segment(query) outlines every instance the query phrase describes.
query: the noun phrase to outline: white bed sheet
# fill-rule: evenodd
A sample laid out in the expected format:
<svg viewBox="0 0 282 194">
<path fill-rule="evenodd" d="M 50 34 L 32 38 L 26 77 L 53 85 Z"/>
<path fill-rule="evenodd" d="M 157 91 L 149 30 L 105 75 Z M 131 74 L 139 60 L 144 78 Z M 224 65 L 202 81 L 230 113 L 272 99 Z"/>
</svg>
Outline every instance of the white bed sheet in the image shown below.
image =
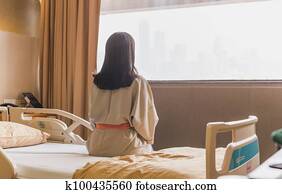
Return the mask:
<svg viewBox="0 0 282 194">
<path fill-rule="evenodd" d="M 78 169 L 84 166 L 89 162 L 94 162 L 98 161 L 102 159 L 107 159 L 104 157 L 97 157 L 89 156 L 86 147 L 87 146 L 70 144 L 48 143 L 32 146 L 17 148 L 6 149 L 5 151 L 12 161 L 15 166 L 16 170 L 16 174 L 17 178 L 50 179 L 71 178 L 76 169 Z"/>
<path fill-rule="evenodd" d="M 56 143 L 47 143 L 38 145 L 25 147 L 5 149 L 6 154 L 10 157 L 16 169 L 16 177 L 26 179 L 68 179 L 72 178 L 73 174 L 76 170 L 81 168 L 89 162 L 95 162 L 101 160 L 108 159 L 112 159 L 109 157 L 97 157 L 89 156 L 87 151 L 86 146 L 82 145 L 68 144 Z M 183 147 L 177 148 L 171 148 L 160 150 L 166 153 L 174 153 L 177 151 L 180 155 L 183 151 L 183 154 L 188 153 L 193 157 L 190 162 L 190 166 L 194 166 L 190 173 L 196 172 L 195 177 L 205 178 L 205 149 L 197 148 Z M 217 155 L 217 168 L 221 167 L 224 156 L 225 150 L 224 148 L 219 148 L 216 153 Z"/>
</svg>

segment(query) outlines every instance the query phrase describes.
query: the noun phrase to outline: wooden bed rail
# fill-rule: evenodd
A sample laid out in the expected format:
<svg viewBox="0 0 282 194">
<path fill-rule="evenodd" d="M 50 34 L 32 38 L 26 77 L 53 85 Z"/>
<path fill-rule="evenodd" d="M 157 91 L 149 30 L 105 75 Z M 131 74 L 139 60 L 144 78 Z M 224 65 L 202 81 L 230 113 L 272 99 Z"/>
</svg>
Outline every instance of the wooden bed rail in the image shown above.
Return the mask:
<svg viewBox="0 0 282 194">
<path fill-rule="evenodd" d="M 215 122 L 207 124 L 206 133 L 206 178 L 216 178 L 219 176 L 229 174 L 236 174 L 247 175 L 248 171 L 252 170 L 258 166 L 260 162 L 259 160 L 258 139 L 256 135 L 256 131 L 255 126 L 258 120 L 257 116 L 249 116 L 248 119 L 238 121 L 228 122 Z M 232 142 L 228 144 L 222 166 L 222 169 L 218 170 L 216 168 L 216 138 L 218 133 L 232 132 Z M 236 163 L 234 166 L 234 159 Z M 243 155 L 239 152 L 242 151 Z"/>
<path fill-rule="evenodd" d="M 0 121 L 8 121 L 9 119 L 8 109 L 5 107 L 0 107 Z"/>
<path fill-rule="evenodd" d="M 19 123 L 31 126 L 37 128 L 41 129 L 48 128 L 52 128 L 52 130 L 46 131 L 57 135 L 57 140 L 59 135 L 64 142 L 64 143 L 85 144 L 85 142 L 80 136 L 73 133 L 74 130 L 81 126 L 93 131 L 93 128 L 89 122 L 75 115 L 65 111 L 56 109 L 32 108 L 10 108 L 10 121 Z M 68 127 L 60 118 L 66 118 L 72 121 L 72 122 Z"/>
<path fill-rule="evenodd" d="M 0 146 L 0 179 L 11 179 L 15 177 L 15 171 L 14 166 L 11 161 L 5 153 L 3 149 Z"/>
</svg>

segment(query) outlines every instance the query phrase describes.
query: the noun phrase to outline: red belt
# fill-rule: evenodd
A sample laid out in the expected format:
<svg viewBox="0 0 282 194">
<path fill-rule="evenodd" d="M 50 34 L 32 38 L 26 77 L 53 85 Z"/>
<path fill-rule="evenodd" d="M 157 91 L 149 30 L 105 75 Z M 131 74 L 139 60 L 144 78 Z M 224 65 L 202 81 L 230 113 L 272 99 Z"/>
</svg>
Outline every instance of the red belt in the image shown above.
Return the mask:
<svg viewBox="0 0 282 194">
<path fill-rule="evenodd" d="M 95 124 L 95 128 L 98 129 L 128 129 L 130 128 L 130 124 L 128 123 L 125 123 L 116 125 L 112 124 Z"/>
</svg>

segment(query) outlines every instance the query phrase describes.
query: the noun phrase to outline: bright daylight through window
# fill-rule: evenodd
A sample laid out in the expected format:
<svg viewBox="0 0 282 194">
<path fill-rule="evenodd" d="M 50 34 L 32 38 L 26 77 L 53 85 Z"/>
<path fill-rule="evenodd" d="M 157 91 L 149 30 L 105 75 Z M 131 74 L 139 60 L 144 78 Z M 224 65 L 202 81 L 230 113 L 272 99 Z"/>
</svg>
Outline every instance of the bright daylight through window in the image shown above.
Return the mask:
<svg viewBox="0 0 282 194">
<path fill-rule="evenodd" d="M 170 8 L 143 10 L 135 10 L 116 12 L 112 12 L 101 15 L 98 54 L 98 67 L 100 68 L 103 62 L 104 54 L 104 49 L 107 38 L 114 32 L 119 31 L 124 31 L 128 32 L 135 38 L 136 44 L 136 64 L 138 71 L 148 79 L 153 80 L 259 80 L 282 79 L 282 27 L 281 23 L 282 13 L 282 0 L 268 0 L 266 1 L 261 1 L 227 4 L 218 4 L 203 6 L 186 6 Z"/>
</svg>

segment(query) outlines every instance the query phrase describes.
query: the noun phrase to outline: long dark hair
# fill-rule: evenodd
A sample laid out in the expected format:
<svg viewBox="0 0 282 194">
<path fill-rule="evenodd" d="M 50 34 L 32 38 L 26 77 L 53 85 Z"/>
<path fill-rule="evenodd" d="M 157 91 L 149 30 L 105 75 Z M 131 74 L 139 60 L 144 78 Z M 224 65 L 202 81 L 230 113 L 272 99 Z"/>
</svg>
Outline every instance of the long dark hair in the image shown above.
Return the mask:
<svg viewBox="0 0 282 194">
<path fill-rule="evenodd" d="M 134 80 L 138 75 L 137 71 L 134 65 L 135 61 L 135 43 L 133 37 L 129 34 L 125 32 L 117 32 L 112 34 L 107 41 L 106 45 L 104 62 L 101 70 L 98 74 L 94 75 L 94 83 L 97 87 L 101 89 L 112 90 L 130 86 Z"/>
</svg>

